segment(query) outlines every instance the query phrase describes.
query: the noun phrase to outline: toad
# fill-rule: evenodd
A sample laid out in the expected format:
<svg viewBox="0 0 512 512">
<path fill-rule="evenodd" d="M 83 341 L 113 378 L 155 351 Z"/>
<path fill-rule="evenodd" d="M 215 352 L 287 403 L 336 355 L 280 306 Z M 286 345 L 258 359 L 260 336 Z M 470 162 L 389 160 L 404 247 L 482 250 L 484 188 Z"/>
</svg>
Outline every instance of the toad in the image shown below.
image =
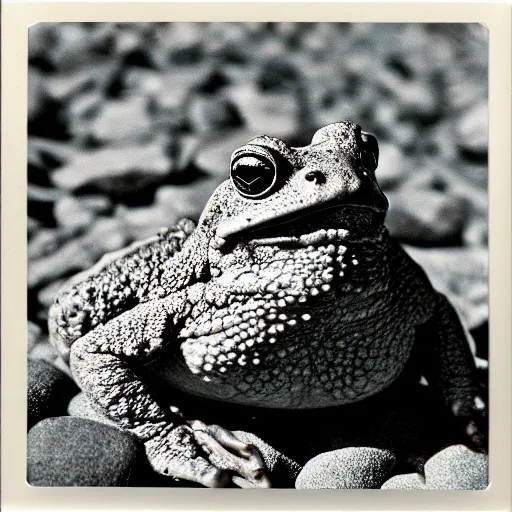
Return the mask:
<svg viewBox="0 0 512 512">
<path fill-rule="evenodd" d="M 111 257 L 64 286 L 50 310 L 49 323 L 51 342 L 69 362 L 74 376 L 84 392 L 122 428 L 134 433 L 144 444 L 148 459 L 156 472 L 213 487 L 227 486 L 235 474 L 249 486 L 271 486 L 260 452 L 227 429 L 182 416 L 173 406 L 172 390 L 227 403 L 282 410 L 340 407 L 377 396 L 401 375 L 420 334 L 426 345 L 421 371 L 431 386 L 441 395 L 448 410 L 462 420 L 469 444 L 481 444 L 484 404 L 478 393 L 474 362 L 463 327 L 448 300 L 433 289 L 424 272 L 390 236 L 383 223 L 389 205 L 375 178 L 379 149 L 376 138 L 350 122 L 338 122 L 316 131 L 309 146 L 296 148 L 270 136 L 257 137 L 232 153 L 229 178 L 214 191 L 197 224 L 185 220 L 166 232 Z"/>
</svg>

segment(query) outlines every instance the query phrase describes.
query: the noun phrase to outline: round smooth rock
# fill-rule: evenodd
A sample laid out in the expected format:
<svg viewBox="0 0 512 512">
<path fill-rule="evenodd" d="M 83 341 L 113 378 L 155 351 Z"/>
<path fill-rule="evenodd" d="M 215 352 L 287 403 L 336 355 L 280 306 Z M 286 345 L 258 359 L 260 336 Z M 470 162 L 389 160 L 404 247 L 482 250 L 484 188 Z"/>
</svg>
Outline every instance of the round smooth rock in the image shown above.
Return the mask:
<svg viewBox="0 0 512 512">
<path fill-rule="evenodd" d="M 39 343 L 42 338 L 42 330 L 40 326 L 32 321 L 28 321 L 28 353 Z"/>
<path fill-rule="evenodd" d="M 400 240 L 422 246 L 426 245 L 431 246 L 448 244 L 453 245 L 461 238 L 462 231 L 468 214 L 468 203 L 463 197 L 431 190 L 421 190 L 410 187 L 403 187 L 400 191 L 387 194 L 390 206 L 386 220 L 386 224 L 391 234 Z"/>
<path fill-rule="evenodd" d="M 82 418 L 95 421 L 118 428 L 119 428 L 114 421 L 107 417 L 82 391 L 74 397 L 69 403 L 67 411 L 70 416 Z"/>
<path fill-rule="evenodd" d="M 488 487 L 488 457 L 484 454 L 477 453 L 462 445 L 452 445 L 436 454 L 427 461 L 424 466 L 425 478 L 417 473 L 397 475 L 388 480 L 382 485 L 381 489 L 392 489 L 409 490 L 413 489 L 432 490 L 482 490 Z"/>
<path fill-rule="evenodd" d="M 28 429 L 45 418 L 66 414 L 67 405 L 72 397 L 79 392 L 79 389 L 70 377 L 50 363 L 42 360 L 28 360 L 28 367 L 27 384 L 28 390 L 27 394 L 28 406 L 27 415 Z"/>
<path fill-rule="evenodd" d="M 80 418 L 62 417 L 54 417 L 42 421 L 31 429 L 28 436 L 28 483 L 34 486 L 125 486 L 130 484 L 132 472 L 143 455 L 140 445 L 133 435 L 100 423 Z"/>
<path fill-rule="evenodd" d="M 488 485 L 488 456 L 484 454 L 474 452 L 465 446 L 460 445 L 453 445 L 439 452 L 428 460 L 425 464 L 425 470 L 426 482 L 428 487 L 434 489 L 479 490 L 486 489 Z"/>
<path fill-rule="evenodd" d="M 381 489 L 390 490 L 410 490 L 419 489 L 424 490 L 426 489 L 425 480 L 423 476 L 417 473 L 413 473 L 409 474 L 405 474 L 397 475 L 386 481 L 381 487 Z"/>
<path fill-rule="evenodd" d="M 323 453 L 308 461 L 298 476 L 295 485 L 296 489 L 373 489 L 381 486 L 386 476 L 395 464 L 395 457 L 391 451 L 368 447 L 350 447 Z"/>
<path fill-rule="evenodd" d="M 233 434 L 240 440 L 245 443 L 252 444 L 258 448 L 263 458 L 269 473 L 269 478 L 274 488 L 287 488 L 292 487 L 295 480 L 301 469 L 300 465 L 277 450 L 258 437 L 251 433 L 243 431 L 233 431 Z M 236 482 L 235 477 L 233 480 Z"/>
</svg>

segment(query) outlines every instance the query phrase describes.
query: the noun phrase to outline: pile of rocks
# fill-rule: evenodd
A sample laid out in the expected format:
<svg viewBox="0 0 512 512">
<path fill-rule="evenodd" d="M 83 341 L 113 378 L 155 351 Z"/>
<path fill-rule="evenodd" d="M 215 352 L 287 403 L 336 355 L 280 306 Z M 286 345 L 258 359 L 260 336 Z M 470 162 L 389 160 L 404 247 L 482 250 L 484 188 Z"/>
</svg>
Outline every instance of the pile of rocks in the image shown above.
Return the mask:
<svg viewBox="0 0 512 512">
<path fill-rule="evenodd" d="M 74 273 L 89 268 L 106 252 L 118 250 L 134 241 L 155 234 L 161 226 L 173 225 L 182 215 L 197 219 L 210 194 L 228 175 L 230 153 L 255 135 L 272 134 L 295 146 L 309 143 L 312 134 L 321 126 L 341 120 L 353 120 L 378 137 L 380 148 L 379 181 L 391 203 L 386 225 L 428 273 L 437 288 L 452 300 L 475 338 L 483 384 L 486 388 L 487 330 L 487 33 L 480 25 L 297 23 L 75 23 L 43 24 L 31 26 L 29 36 L 28 171 L 28 218 L 29 410 L 30 441 L 51 445 L 58 431 L 69 432 L 69 442 L 87 444 L 90 437 L 105 439 L 94 449 L 110 451 L 124 463 L 108 460 L 108 466 L 119 466 L 119 475 L 106 471 L 102 485 L 126 485 L 129 464 L 139 464 L 138 445 L 112 426 L 99 425 L 90 430 L 90 420 L 79 418 L 45 419 L 66 414 L 69 400 L 78 390 L 69 377 L 69 370 L 47 342 L 47 310 L 61 284 Z M 35 482 L 57 482 L 39 477 L 52 464 L 29 450 Z M 83 479 L 65 481 L 82 485 L 95 485 L 85 471 Z M 56 457 L 64 457 L 64 447 Z"/>
</svg>

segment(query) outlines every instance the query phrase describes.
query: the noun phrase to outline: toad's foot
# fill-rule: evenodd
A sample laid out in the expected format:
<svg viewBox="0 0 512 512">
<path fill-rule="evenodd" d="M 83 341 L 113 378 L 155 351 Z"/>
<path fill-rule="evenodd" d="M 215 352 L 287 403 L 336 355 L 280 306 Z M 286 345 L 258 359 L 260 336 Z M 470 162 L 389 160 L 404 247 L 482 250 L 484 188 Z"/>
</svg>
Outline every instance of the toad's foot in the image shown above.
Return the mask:
<svg viewBox="0 0 512 512">
<path fill-rule="evenodd" d="M 257 448 L 253 445 L 242 442 L 231 432 L 217 425 L 207 425 L 197 419 L 189 422 L 193 430 L 197 442 L 208 456 L 210 463 L 221 470 L 235 473 L 232 477 L 233 483 L 243 488 L 271 488 L 271 483 L 266 473 L 266 467 L 262 456 Z"/>
<path fill-rule="evenodd" d="M 187 424 L 173 428 L 165 428 L 156 436 L 145 443 L 146 454 L 151 465 L 156 472 L 168 476 L 198 483 L 207 487 L 226 487 L 232 482 L 228 471 L 213 465 L 202 456 L 202 451 L 194 437 L 194 432 Z"/>
<path fill-rule="evenodd" d="M 487 420 L 486 407 L 485 403 L 481 397 L 477 395 L 472 399 L 465 400 L 461 399 L 455 399 L 451 404 L 451 410 L 457 422 L 466 434 L 466 445 L 470 448 L 478 452 L 485 453 L 487 452 L 486 442 L 488 425 Z"/>
</svg>

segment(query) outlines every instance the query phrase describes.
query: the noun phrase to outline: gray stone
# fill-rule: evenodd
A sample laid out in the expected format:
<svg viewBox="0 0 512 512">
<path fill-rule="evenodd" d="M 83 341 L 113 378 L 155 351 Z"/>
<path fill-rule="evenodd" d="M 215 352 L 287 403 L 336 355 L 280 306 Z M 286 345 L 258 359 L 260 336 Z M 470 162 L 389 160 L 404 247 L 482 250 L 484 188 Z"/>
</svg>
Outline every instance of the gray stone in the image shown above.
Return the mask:
<svg viewBox="0 0 512 512">
<path fill-rule="evenodd" d="M 140 445 L 133 435 L 100 423 L 80 418 L 66 417 L 54 417 L 42 421 L 30 430 L 28 437 L 28 470 L 27 479 L 30 485 L 50 487 L 55 486 L 125 486 L 130 485 L 134 471 L 138 463 L 144 456 Z"/>
<path fill-rule="evenodd" d="M 217 134 L 220 132 L 240 127 L 242 123 L 241 117 L 237 107 L 228 99 L 217 96 L 207 95 L 209 96 L 197 96 L 191 100 L 188 110 L 188 118 L 195 133 L 205 135 Z"/>
<path fill-rule="evenodd" d="M 140 190 L 146 186 L 162 182 L 168 177 L 172 167 L 172 161 L 165 151 L 164 145 L 157 139 L 150 144 L 109 147 L 94 151 L 84 151 L 79 153 L 66 165 L 55 171 L 52 175 L 52 180 L 57 186 L 66 190 L 74 190 L 88 186 L 116 196 Z"/>
<path fill-rule="evenodd" d="M 63 196 L 62 191 L 51 187 L 40 186 L 30 183 L 29 182 L 27 192 L 28 200 L 29 202 L 44 203 L 52 204 L 59 200 Z"/>
<path fill-rule="evenodd" d="M 298 476 L 295 485 L 296 489 L 373 489 L 381 486 L 386 476 L 395 464 L 395 457 L 390 451 L 375 448 L 363 447 L 350 447 L 321 454 L 308 461 Z"/>
<path fill-rule="evenodd" d="M 72 196 L 64 196 L 55 203 L 53 211 L 56 220 L 59 226 L 73 233 L 81 231 L 88 227 L 93 223 L 95 216 L 93 212 L 85 206 L 81 200 Z"/>
<path fill-rule="evenodd" d="M 99 422 L 108 425 L 119 428 L 115 422 L 109 418 L 101 411 L 100 407 L 96 405 L 82 392 L 76 395 L 69 403 L 67 411 L 70 416 L 78 417 Z"/>
<path fill-rule="evenodd" d="M 119 218 L 99 218 L 95 224 L 90 229 L 80 237 L 74 238 L 63 244 L 57 251 L 31 261 L 28 270 L 28 282 L 29 288 L 37 287 L 47 284 L 64 276 L 92 266 L 105 252 L 114 251 L 123 247 L 128 241 L 128 235 L 125 227 Z"/>
<path fill-rule="evenodd" d="M 28 429 L 45 418 L 66 414 L 67 405 L 70 400 L 79 390 L 75 383 L 65 374 L 47 361 L 28 359 L 27 388 L 27 417 Z"/>
<path fill-rule="evenodd" d="M 159 187 L 156 193 L 154 202 L 151 206 L 133 207 L 117 207 L 116 216 L 126 228 L 130 238 L 134 240 L 139 240 L 156 234 L 160 228 L 172 226 L 181 218 L 185 217 L 197 220 L 211 194 L 219 184 L 221 180 L 215 177 L 211 178 L 205 177 L 186 185 L 166 185 Z"/>
<path fill-rule="evenodd" d="M 413 473 L 409 474 L 403 474 L 397 475 L 386 481 L 381 487 L 381 489 L 390 490 L 413 490 L 417 489 L 422 490 L 426 490 L 425 480 L 423 476 L 417 473 Z"/>
<path fill-rule="evenodd" d="M 64 73 L 47 76 L 45 80 L 48 94 L 54 101 L 61 102 L 69 101 L 69 99 L 91 88 L 95 83 L 94 74 L 90 68 L 85 68 L 72 73 Z"/>
<path fill-rule="evenodd" d="M 45 82 L 40 72 L 32 68 L 29 68 L 28 79 L 27 111 L 28 122 L 35 122 L 44 110 L 47 102 L 47 95 L 44 88 Z"/>
<path fill-rule="evenodd" d="M 463 445 L 452 445 L 433 456 L 425 464 L 425 473 L 427 488 L 436 489 L 482 490 L 487 488 L 488 484 L 488 459 L 487 455 L 475 452 Z"/>
<path fill-rule="evenodd" d="M 408 490 L 416 489 L 427 490 L 482 490 L 488 488 L 488 459 L 487 455 L 474 452 L 463 445 L 452 445 L 434 455 L 426 462 L 424 467 L 425 477 L 418 474 L 404 474 L 394 476 L 382 485 L 381 489 Z"/>
<path fill-rule="evenodd" d="M 27 233 L 29 238 L 32 238 L 41 228 L 41 222 L 38 220 L 32 217 L 28 216 L 27 221 Z"/>
<path fill-rule="evenodd" d="M 108 143 L 131 140 L 132 141 L 142 141 L 151 135 L 153 124 L 148 112 L 147 99 L 141 96 L 136 96 L 118 100 L 112 100 L 104 102 L 100 112 L 91 124 L 91 133 L 94 138 L 101 142 Z"/>
<path fill-rule="evenodd" d="M 28 346 L 27 348 L 29 353 L 41 340 L 42 336 L 42 332 L 41 327 L 37 324 L 29 320 L 28 323 Z"/>
<path fill-rule="evenodd" d="M 90 211 L 96 214 L 110 214 L 112 211 L 112 203 L 109 198 L 103 195 L 85 195 L 80 197 L 80 201 L 85 208 Z"/>
<path fill-rule="evenodd" d="M 249 84 L 230 89 L 229 97 L 238 108 L 244 121 L 244 126 L 255 135 L 271 134 L 275 137 L 285 140 L 295 137 L 304 127 L 300 124 L 303 105 L 298 100 L 297 96 L 286 92 L 259 92 L 254 85 Z"/>
<path fill-rule="evenodd" d="M 51 161 L 62 164 L 70 160 L 76 152 L 76 147 L 68 142 L 63 142 L 41 137 L 29 136 L 28 139 L 28 147 L 29 153 L 34 159 L 33 164 L 41 168 L 46 168 L 46 166 L 43 162 L 43 157 L 49 158 Z"/>
<path fill-rule="evenodd" d="M 479 217 L 474 217 L 471 221 L 467 223 L 463 233 L 463 239 L 464 245 L 469 246 L 473 246 L 482 248 L 486 248 L 488 245 L 488 219 Z"/>
<path fill-rule="evenodd" d="M 53 366 L 58 355 L 55 349 L 49 342 L 47 337 L 44 336 L 39 339 L 39 342 L 33 347 L 28 356 L 29 359 L 39 361 L 39 360 L 48 362 Z"/>
<path fill-rule="evenodd" d="M 85 140 L 90 136 L 91 130 L 91 125 L 92 121 L 98 113 L 104 100 L 104 94 L 96 88 L 76 96 L 67 103 L 67 107 L 64 114 L 68 129 L 75 141 L 81 141 Z"/>
<path fill-rule="evenodd" d="M 487 101 L 482 101 L 464 114 L 458 124 L 458 143 L 459 147 L 466 151 L 476 154 L 487 154 L 488 146 L 488 128 L 489 118 L 488 105 Z"/>
<path fill-rule="evenodd" d="M 409 255 L 425 270 L 435 289 L 446 295 L 457 310 L 468 329 L 472 329 L 481 325 L 487 320 L 489 315 L 488 302 L 488 251 L 484 248 L 433 248 L 423 249 L 405 245 L 404 247 Z"/>
<path fill-rule="evenodd" d="M 406 167 L 405 166 L 405 160 L 401 150 L 397 145 L 385 142 L 381 142 L 379 145 L 379 160 L 376 175 L 380 187 L 385 190 L 394 187 L 404 180 Z"/>
<path fill-rule="evenodd" d="M 49 284 L 40 290 L 37 295 L 39 303 L 47 309 L 52 305 L 55 298 L 56 298 L 57 294 L 60 289 L 64 284 L 66 282 L 66 278 L 62 278 L 53 281 Z"/>
<path fill-rule="evenodd" d="M 461 235 L 468 211 L 468 203 L 463 197 L 433 190 L 420 190 L 409 186 L 401 189 L 397 192 L 387 193 L 390 206 L 386 220 L 386 224 L 391 234 L 397 238 L 407 242 L 422 245 L 434 245 L 450 243 L 455 244 Z"/>
</svg>

